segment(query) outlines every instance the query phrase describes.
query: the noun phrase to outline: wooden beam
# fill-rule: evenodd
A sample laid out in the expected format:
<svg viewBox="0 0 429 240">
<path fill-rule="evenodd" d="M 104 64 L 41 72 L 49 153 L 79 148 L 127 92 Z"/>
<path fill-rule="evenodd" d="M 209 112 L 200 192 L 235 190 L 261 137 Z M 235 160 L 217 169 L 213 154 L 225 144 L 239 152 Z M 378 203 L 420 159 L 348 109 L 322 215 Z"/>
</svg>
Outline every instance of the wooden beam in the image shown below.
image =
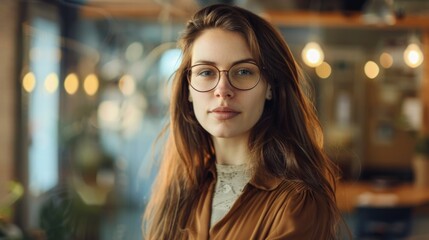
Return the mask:
<svg viewBox="0 0 429 240">
<path fill-rule="evenodd" d="M 429 16 L 407 16 L 402 19 L 397 19 L 394 25 L 380 24 L 369 24 L 365 22 L 362 14 L 358 13 L 347 15 L 337 12 L 320 12 L 298 11 L 267 11 L 262 14 L 263 17 L 272 23 L 278 26 L 303 27 L 309 27 L 313 26 L 318 27 L 345 28 L 412 28 L 429 29 Z"/>
<path fill-rule="evenodd" d="M 188 6 L 182 6 L 182 7 L 170 5 L 163 5 L 155 3 L 135 4 L 128 4 L 107 3 L 103 4 L 90 4 L 81 6 L 79 11 L 82 18 L 87 19 L 104 19 L 108 18 L 119 19 L 150 20 L 164 20 L 185 21 L 191 17 L 196 8 Z"/>
</svg>

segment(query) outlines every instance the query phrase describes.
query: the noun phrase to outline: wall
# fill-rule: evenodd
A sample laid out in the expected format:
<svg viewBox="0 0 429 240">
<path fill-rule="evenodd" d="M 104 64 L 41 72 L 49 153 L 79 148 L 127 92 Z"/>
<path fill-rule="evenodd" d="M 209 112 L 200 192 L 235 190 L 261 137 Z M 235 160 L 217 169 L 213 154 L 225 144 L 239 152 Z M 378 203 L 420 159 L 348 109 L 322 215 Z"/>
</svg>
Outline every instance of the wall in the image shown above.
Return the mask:
<svg viewBox="0 0 429 240">
<path fill-rule="evenodd" d="M 19 1 L 13 0 L 2 0 L 0 8 L 0 31 L 1 35 L 0 48 L 0 52 L 2 55 L 0 58 L 0 197 L 5 195 L 7 192 L 7 185 L 10 180 L 14 178 L 14 168 L 13 164 L 15 159 L 15 139 L 16 135 L 15 131 L 16 115 L 18 107 L 16 101 L 16 95 L 15 82 L 17 54 L 16 53 L 18 39 L 17 36 L 18 18 L 17 20 L 18 5 Z"/>
</svg>

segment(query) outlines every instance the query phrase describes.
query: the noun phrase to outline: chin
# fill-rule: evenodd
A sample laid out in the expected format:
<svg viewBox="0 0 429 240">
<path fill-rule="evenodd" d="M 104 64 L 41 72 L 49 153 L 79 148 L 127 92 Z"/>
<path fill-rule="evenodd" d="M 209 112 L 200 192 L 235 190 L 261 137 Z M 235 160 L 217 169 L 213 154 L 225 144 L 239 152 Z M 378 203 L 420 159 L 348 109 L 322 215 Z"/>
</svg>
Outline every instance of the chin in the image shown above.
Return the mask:
<svg viewBox="0 0 429 240">
<path fill-rule="evenodd" d="M 249 132 L 245 132 L 227 131 L 209 131 L 209 133 L 212 137 L 217 138 L 226 139 L 231 138 L 229 139 L 236 138 L 240 138 L 244 136 L 248 136 Z"/>
<path fill-rule="evenodd" d="M 228 138 L 236 136 L 236 133 L 230 132 L 232 131 L 228 131 L 222 130 L 223 131 L 215 130 L 211 129 L 213 130 L 209 130 L 207 131 L 212 137 L 221 138 Z"/>
</svg>

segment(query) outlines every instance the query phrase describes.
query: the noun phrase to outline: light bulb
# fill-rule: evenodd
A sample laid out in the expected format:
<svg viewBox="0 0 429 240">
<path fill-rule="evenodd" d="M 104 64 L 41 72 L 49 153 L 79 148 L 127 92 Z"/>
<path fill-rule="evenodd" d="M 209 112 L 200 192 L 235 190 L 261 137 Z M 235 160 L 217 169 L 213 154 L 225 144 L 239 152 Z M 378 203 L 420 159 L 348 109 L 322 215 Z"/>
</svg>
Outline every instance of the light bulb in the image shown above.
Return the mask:
<svg viewBox="0 0 429 240">
<path fill-rule="evenodd" d="M 417 44 L 413 43 L 412 43 L 408 45 L 404 52 L 404 55 L 403 55 L 405 63 L 410 67 L 413 68 L 415 68 L 421 65 L 424 59 L 423 54 L 420 48 Z"/>
<path fill-rule="evenodd" d="M 392 55 L 386 52 L 383 52 L 380 56 L 380 63 L 383 68 L 390 68 L 393 64 L 393 59 Z"/>
<path fill-rule="evenodd" d="M 379 72 L 379 68 L 377 64 L 376 63 L 372 61 L 368 61 L 365 65 L 364 67 L 364 71 L 367 77 L 371 79 L 373 79 L 378 76 Z"/>
<path fill-rule="evenodd" d="M 51 73 L 46 77 L 45 82 L 45 87 L 46 91 L 50 93 L 54 93 L 57 90 L 59 83 L 58 77 L 56 73 Z"/>
<path fill-rule="evenodd" d="M 311 67 L 316 67 L 323 63 L 324 58 L 324 54 L 319 44 L 315 42 L 310 42 L 308 43 L 307 43 L 302 52 L 302 57 L 305 64 Z"/>
<path fill-rule="evenodd" d="M 94 74 L 90 74 L 85 78 L 84 83 L 83 87 L 87 95 L 92 96 L 96 94 L 98 90 L 99 86 L 99 82 L 98 77 Z"/>
<path fill-rule="evenodd" d="M 24 76 L 22 84 L 25 91 L 29 92 L 29 93 L 33 91 L 35 87 L 36 83 L 36 79 L 34 74 L 31 72 L 29 72 Z"/>
<path fill-rule="evenodd" d="M 332 70 L 330 65 L 326 62 L 323 62 L 323 63 L 316 67 L 315 69 L 316 73 L 319 77 L 324 79 L 328 78 L 331 74 Z"/>
<path fill-rule="evenodd" d="M 70 73 L 66 78 L 64 82 L 64 87 L 66 91 L 69 95 L 73 95 L 77 92 L 79 85 L 79 81 L 77 75 L 73 73 Z"/>
</svg>

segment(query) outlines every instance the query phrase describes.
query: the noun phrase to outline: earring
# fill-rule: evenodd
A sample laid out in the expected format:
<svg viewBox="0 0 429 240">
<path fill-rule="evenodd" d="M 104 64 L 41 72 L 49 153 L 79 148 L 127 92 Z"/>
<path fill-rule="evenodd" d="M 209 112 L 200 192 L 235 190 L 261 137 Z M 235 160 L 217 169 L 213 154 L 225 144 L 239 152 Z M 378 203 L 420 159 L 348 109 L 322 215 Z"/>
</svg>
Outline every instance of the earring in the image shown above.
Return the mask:
<svg viewBox="0 0 429 240">
<path fill-rule="evenodd" d="M 192 102 L 193 100 L 191 94 L 189 94 L 188 99 L 189 102 Z"/>
</svg>

